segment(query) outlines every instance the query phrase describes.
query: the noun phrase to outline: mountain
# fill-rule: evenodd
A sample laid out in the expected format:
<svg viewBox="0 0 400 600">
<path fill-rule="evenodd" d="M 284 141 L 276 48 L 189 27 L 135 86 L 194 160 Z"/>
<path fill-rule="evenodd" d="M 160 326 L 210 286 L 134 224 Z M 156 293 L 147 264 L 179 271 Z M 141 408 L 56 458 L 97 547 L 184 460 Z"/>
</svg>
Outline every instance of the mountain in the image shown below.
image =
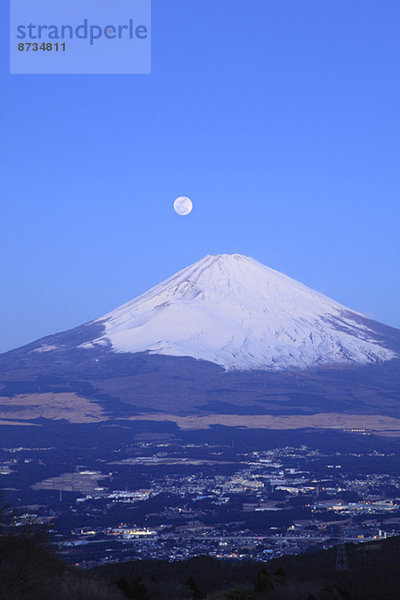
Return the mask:
<svg viewBox="0 0 400 600">
<path fill-rule="evenodd" d="M 142 415 L 161 420 L 164 415 L 286 415 L 349 414 L 400 417 L 400 331 L 371 320 L 288 277 L 247 257 L 236 254 L 205 257 L 142 295 L 96 320 L 71 330 L 46 337 L 0 356 L 0 419 L 72 418 L 85 419 L 135 418 Z"/>
<path fill-rule="evenodd" d="M 282 370 L 332 364 L 365 364 L 391 360 L 396 357 L 390 339 L 385 339 L 372 321 L 282 274 L 259 263 L 251 258 L 236 254 L 232 255 L 207 256 L 140 296 L 95 321 L 103 327 L 101 335 L 77 347 L 87 349 L 111 345 L 113 351 L 134 353 L 143 352 L 172 356 L 186 356 L 215 363 L 229 369 L 267 369 Z M 34 350 L 38 352 L 57 350 L 60 343 L 53 345 L 44 344 Z"/>
</svg>

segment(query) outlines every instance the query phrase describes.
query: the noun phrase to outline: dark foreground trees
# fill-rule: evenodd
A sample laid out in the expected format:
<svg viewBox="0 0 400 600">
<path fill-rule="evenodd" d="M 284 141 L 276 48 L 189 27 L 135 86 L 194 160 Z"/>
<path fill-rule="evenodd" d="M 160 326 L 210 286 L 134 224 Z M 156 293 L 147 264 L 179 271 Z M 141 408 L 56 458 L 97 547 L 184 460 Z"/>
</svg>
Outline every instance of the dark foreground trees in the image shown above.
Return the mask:
<svg viewBox="0 0 400 600">
<path fill-rule="evenodd" d="M 14 514 L 12 510 L 4 501 L 0 494 L 0 600 L 124 600 L 125 596 L 112 584 L 100 580 L 92 574 L 88 574 L 67 566 L 58 559 L 55 553 L 55 548 L 50 544 L 48 534 L 45 528 L 34 523 L 28 525 L 21 528 L 10 528 Z"/>
<path fill-rule="evenodd" d="M 54 554 L 42 532 L 38 531 L 30 534 L 26 532 L 16 535 L 0 535 L 0 600 L 124 600 L 124 595 L 120 593 L 114 585 L 101 581 L 94 577 L 64 565 Z"/>
</svg>

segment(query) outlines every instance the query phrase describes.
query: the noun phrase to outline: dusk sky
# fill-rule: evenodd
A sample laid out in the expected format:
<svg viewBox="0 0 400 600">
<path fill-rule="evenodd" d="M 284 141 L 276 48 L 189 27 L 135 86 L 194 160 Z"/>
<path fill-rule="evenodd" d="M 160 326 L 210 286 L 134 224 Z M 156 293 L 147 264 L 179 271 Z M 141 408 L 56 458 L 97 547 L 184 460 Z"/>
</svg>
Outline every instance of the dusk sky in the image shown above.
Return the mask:
<svg viewBox="0 0 400 600">
<path fill-rule="evenodd" d="M 76 326 L 104 314 L 207 254 L 236 253 L 246 254 L 379 321 L 400 328 L 400 167 L 400 36 L 400 3 L 396 0 L 174 0 L 152 0 L 152 75 L 9 75 L 7 2 L 1 3 L 1 122 L 0 351 L 6 351 L 45 335 Z M 191 214 L 182 218 L 173 211 L 174 199 L 182 194 L 191 197 L 194 207 Z"/>
</svg>

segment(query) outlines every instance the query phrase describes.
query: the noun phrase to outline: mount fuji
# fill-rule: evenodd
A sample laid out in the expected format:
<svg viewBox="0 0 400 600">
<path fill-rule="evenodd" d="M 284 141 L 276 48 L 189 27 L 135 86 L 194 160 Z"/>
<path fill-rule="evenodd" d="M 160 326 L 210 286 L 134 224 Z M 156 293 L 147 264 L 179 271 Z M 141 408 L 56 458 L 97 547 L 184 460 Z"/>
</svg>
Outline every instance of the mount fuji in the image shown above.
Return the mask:
<svg viewBox="0 0 400 600">
<path fill-rule="evenodd" d="M 64 419 L 71 407 L 86 403 L 86 418 L 91 418 L 87 403 L 96 408 L 98 419 L 134 418 L 138 415 L 202 415 L 207 414 L 252 415 L 272 415 L 332 413 L 400 417 L 400 331 L 367 318 L 290 278 L 246 256 L 226 254 L 206 257 L 179 272 L 142 295 L 101 317 L 74 329 L 43 338 L 25 346 L 0 355 L 0 420 L 21 416 L 21 405 L 40 406 L 44 401 L 46 408 L 28 413 L 54 419 L 53 403 L 62 403 Z"/>
<path fill-rule="evenodd" d="M 140 352 L 173 356 L 186 356 L 215 363 L 229 369 L 272 369 L 281 370 L 331 364 L 367 364 L 390 360 L 396 357 L 387 340 L 383 339 L 373 322 L 288 277 L 245 256 L 236 254 L 232 255 L 207 256 L 132 301 L 109 313 L 96 321 L 105 327 L 101 337 L 80 346 L 84 348 L 93 348 L 98 344 L 111 344 L 114 351 L 135 353 Z"/>
</svg>

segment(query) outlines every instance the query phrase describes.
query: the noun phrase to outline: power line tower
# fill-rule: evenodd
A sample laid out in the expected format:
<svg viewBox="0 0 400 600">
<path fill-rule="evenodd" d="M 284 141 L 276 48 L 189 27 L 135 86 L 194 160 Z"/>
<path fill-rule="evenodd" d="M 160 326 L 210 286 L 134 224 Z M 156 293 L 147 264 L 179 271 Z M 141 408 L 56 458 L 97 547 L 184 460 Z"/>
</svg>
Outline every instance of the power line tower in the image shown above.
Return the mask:
<svg viewBox="0 0 400 600">
<path fill-rule="evenodd" d="M 349 562 L 346 547 L 344 541 L 344 535 L 342 535 L 342 539 L 340 541 L 339 545 L 337 546 L 336 567 L 336 571 L 340 571 L 349 570 Z"/>
</svg>

